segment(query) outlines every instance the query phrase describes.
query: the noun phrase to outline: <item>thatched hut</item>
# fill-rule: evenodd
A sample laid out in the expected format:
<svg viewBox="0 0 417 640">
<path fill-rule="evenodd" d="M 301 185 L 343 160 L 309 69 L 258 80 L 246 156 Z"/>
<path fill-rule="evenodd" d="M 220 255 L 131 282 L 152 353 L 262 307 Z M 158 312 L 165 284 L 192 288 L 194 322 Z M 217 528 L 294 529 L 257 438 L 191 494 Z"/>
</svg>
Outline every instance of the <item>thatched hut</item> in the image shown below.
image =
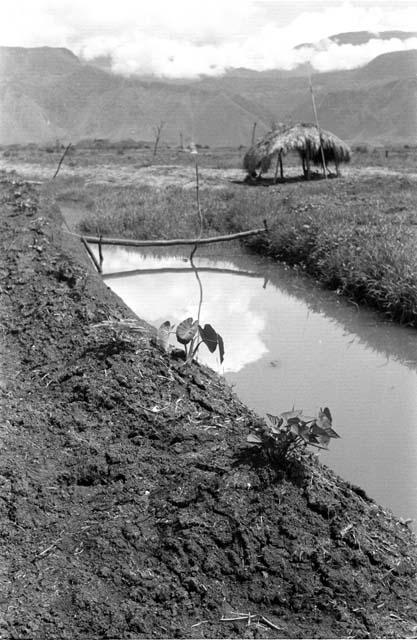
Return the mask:
<svg viewBox="0 0 417 640">
<path fill-rule="evenodd" d="M 276 158 L 275 178 L 277 174 L 279 165 L 281 178 L 283 178 L 282 157 L 290 151 L 297 151 L 302 161 L 304 175 L 309 179 L 311 172 L 311 164 L 321 166 L 324 172 L 328 171 L 327 166 L 329 162 L 334 163 L 337 175 L 339 175 L 339 164 L 343 162 L 349 162 L 351 153 L 348 145 L 332 133 L 318 128 L 315 124 L 298 123 L 293 125 L 280 125 L 268 133 L 248 150 L 244 158 L 243 166 L 250 177 L 255 178 L 268 171 L 274 158 Z"/>
</svg>

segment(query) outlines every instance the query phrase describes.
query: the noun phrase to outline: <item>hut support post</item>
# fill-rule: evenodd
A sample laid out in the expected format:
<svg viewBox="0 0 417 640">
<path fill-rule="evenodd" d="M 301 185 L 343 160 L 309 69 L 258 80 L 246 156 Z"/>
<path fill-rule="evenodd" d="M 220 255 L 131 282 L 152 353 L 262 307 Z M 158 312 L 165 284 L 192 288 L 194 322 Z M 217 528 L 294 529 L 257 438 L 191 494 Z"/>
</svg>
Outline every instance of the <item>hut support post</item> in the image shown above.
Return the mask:
<svg viewBox="0 0 417 640">
<path fill-rule="evenodd" d="M 320 148 L 321 158 L 323 170 L 323 175 L 326 180 L 327 180 L 328 176 L 328 171 L 326 163 L 324 151 L 322 141 L 321 133 L 318 134 L 320 135 Z M 319 133 L 320 131 L 318 127 Z"/>
<path fill-rule="evenodd" d="M 310 150 L 308 145 L 307 144 L 306 151 L 306 159 L 305 157 L 306 165 L 306 176 L 307 180 L 310 180 L 311 175 L 310 174 Z"/>
<path fill-rule="evenodd" d="M 278 171 L 278 166 L 280 170 L 280 175 L 281 181 L 283 178 L 283 171 L 282 154 L 280 151 L 277 156 L 276 166 L 275 171 L 274 181 L 275 185 L 277 183 Z"/>
</svg>

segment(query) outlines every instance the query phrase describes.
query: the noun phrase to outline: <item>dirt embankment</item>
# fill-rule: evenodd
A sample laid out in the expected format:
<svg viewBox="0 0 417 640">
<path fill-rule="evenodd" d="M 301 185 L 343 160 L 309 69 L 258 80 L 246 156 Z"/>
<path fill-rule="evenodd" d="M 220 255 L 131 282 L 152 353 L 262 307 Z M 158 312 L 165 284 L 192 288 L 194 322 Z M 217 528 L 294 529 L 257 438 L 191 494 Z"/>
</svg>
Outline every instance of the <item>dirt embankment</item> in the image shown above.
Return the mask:
<svg viewBox="0 0 417 640">
<path fill-rule="evenodd" d="M 403 637 L 417 630 L 416 543 L 407 526 L 311 458 L 295 468 L 280 469 L 254 450 L 246 449 L 246 433 L 261 420 L 244 407 L 216 375 L 198 366 L 185 366 L 180 357 L 168 357 L 152 344 L 152 333 L 145 324 L 134 336 L 96 325 L 126 316 L 129 312 L 92 271 L 77 240 L 63 232 L 58 210 L 38 196 L 31 186 L 8 176 L 0 184 L 2 228 L 0 278 L 3 370 L 0 390 L 2 395 L 0 497 L 2 550 L 0 634 L 2 638 L 70 639 L 164 637 Z"/>
</svg>

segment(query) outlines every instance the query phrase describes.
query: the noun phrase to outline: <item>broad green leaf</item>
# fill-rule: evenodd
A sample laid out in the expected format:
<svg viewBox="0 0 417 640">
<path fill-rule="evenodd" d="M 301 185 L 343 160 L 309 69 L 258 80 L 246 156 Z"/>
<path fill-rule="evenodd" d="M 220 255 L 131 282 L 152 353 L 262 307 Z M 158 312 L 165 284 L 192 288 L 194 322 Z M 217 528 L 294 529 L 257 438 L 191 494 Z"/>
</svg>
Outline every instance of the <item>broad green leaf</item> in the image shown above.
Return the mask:
<svg viewBox="0 0 417 640">
<path fill-rule="evenodd" d="M 218 344 L 218 334 L 210 324 L 205 324 L 203 329 L 200 325 L 199 330 L 201 338 L 208 348 L 212 354 L 216 349 Z"/>
<path fill-rule="evenodd" d="M 319 413 L 319 417 L 321 418 L 325 417 L 332 425 L 332 417 L 330 411 L 328 407 L 324 407 L 324 409 L 320 409 Z"/>
<path fill-rule="evenodd" d="M 328 450 L 328 447 L 318 443 L 317 441 L 314 441 L 310 439 L 308 442 L 310 445 L 320 449 Z"/>
<path fill-rule="evenodd" d="M 176 332 L 177 341 L 184 345 L 188 344 L 194 337 L 196 335 L 198 328 L 198 321 L 193 321 L 193 317 L 189 317 L 180 323 L 177 327 Z"/>
<path fill-rule="evenodd" d="M 279 427 L 283 424 L 283 420 L 280 416 L 276 416 L 272 414 L 266 413 L 267 416 L 272 425 Z"/>
<path fill-rule="evenodd" d="M 271 425 L 270 428 L 270 430 L 272 433 L 277 435 L 282 433 L 282 429 L 279 428 L 273 425 Z"/>
<path fill-rule="evenodd" d="M 270 429 L 272 433 L 277 434 L 281 433 L 281 425 L 283 424 L 283 420 L 277 416 L 272 415 L 267 413 L 268 414 L 266 414 L 271 424 Z"/>
<path fill-rule="evenodd" d="M 327 428 L 329 429 L 326 429 L 326 434 L 331 438 L 340 438 L 341 436 L 331 428 Z"/>
<path fill-rule="evenodd" d="M 318 439 L 321 445 L 327 447 L 328 444 L 330 440 L 330 438 L 327 434 L 323 434 L 318 436 Z"/>
<path fill-rule="evenodd" d="M 311 433 L 314 435 L 326 435 L 327 433 L 326 429 L 324 428 L 320 425 L 318 420 L 311 425 Z"/>
<path fill-rule="evenodd" d="M 327 446 L 330 440 L 330 438 L 326 431 L 320 427 L 315 423 L 314 423 L 311 429 L 310 434 L 310 444 L 311 444 L 319 448 L 327 449 Z"/>
<path fill-rule="evenodd" d="M 296 426 L 297 431 L 297 435 L 301 436 L 304 439 L 308 441 L 310 435 L 310 431 L 309 427 L 306 424 L 300 423 Z"/>
<path fill-rule="evenodd" d="M 325 434 L 331 438 L 340 438 L 339 434 L 333 430 L 329 423 L 328 419 L 325 417 L 321 417 L 317 418 L 315 423 L 316 427 L 316 433 L 321 433 Z"/>
<path fill-rule="evenodd" d="M 164 351 L 168 351 L 169 345 L 169 338 L 170 332 L 174 326 L 171 327 L 170 321 L 166 321 L 162 323 L 157 332 L 157 344 L 162 347 Z"/>
<path fill-rule="evenodd" d="M 298 422 L 296 423 L 292 422 L 294 423 L 289 423 L 287 426 L 291 429 L 289 429 L 291 433 L 296 434 L 294 435 L 299 435 L 298 426 Z"/>
<path fill-rule="evenodd" d="M 302 415 L 302 409 L 300 410 L 294 410 L 281 413 L 280 416 L 284 420 L 288 423 L 288 421 L 294 418 L 300 418 L 298 417 Z"/>
<path fill-rule="evenodd" d="M 257 435 L 253 433 L 247 436 L 247 442 L 251 443 L 252 444 L 262 444 L 262 439 Z"/>
</svg>

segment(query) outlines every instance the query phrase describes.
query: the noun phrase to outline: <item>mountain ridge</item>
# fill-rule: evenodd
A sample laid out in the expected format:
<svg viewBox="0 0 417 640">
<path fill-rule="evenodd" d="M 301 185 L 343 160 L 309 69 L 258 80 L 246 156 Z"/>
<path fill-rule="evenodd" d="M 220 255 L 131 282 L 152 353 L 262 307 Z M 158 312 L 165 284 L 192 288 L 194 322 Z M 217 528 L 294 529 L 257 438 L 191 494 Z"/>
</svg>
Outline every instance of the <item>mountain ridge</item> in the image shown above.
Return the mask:
<svg viewBox="0 0 417 640">
<path fill-rule="evenodd" d="M 256 71 L 242 69 L 229 71 L 221 77 L 203 77 L 197 80 L 169 82 L 157 77 L 127 77 L 115 74 L 81 60 L 69 49 L 48 47 L 26 49 L 21 47 L 0 47 L 0 144 L 24 143 L 28 142 L 47 143 L 57 138 L 73 142 L 85 138 L 97 137 L 118 140 L 125 138 L 154 140 L 154 127 L 164 121 L 163 136 L 164 142 L 178 144 L 180 137 L 211 146 L 236 146 L 248 144 L 254 122 L 258 122 L 257 131 L 259 136 L 278 121 L 313 120 L 308 73 L 281 74 L 280 70 Z M 380 55 L 363 67 L 346 71 L 316 72 L 311 75 L 321 125 L 348 141 L 387 142 L 416 142 L 417 120 L 415 106 L 417 99 L 417 50 L 407 50 Z"/>
</svg>

